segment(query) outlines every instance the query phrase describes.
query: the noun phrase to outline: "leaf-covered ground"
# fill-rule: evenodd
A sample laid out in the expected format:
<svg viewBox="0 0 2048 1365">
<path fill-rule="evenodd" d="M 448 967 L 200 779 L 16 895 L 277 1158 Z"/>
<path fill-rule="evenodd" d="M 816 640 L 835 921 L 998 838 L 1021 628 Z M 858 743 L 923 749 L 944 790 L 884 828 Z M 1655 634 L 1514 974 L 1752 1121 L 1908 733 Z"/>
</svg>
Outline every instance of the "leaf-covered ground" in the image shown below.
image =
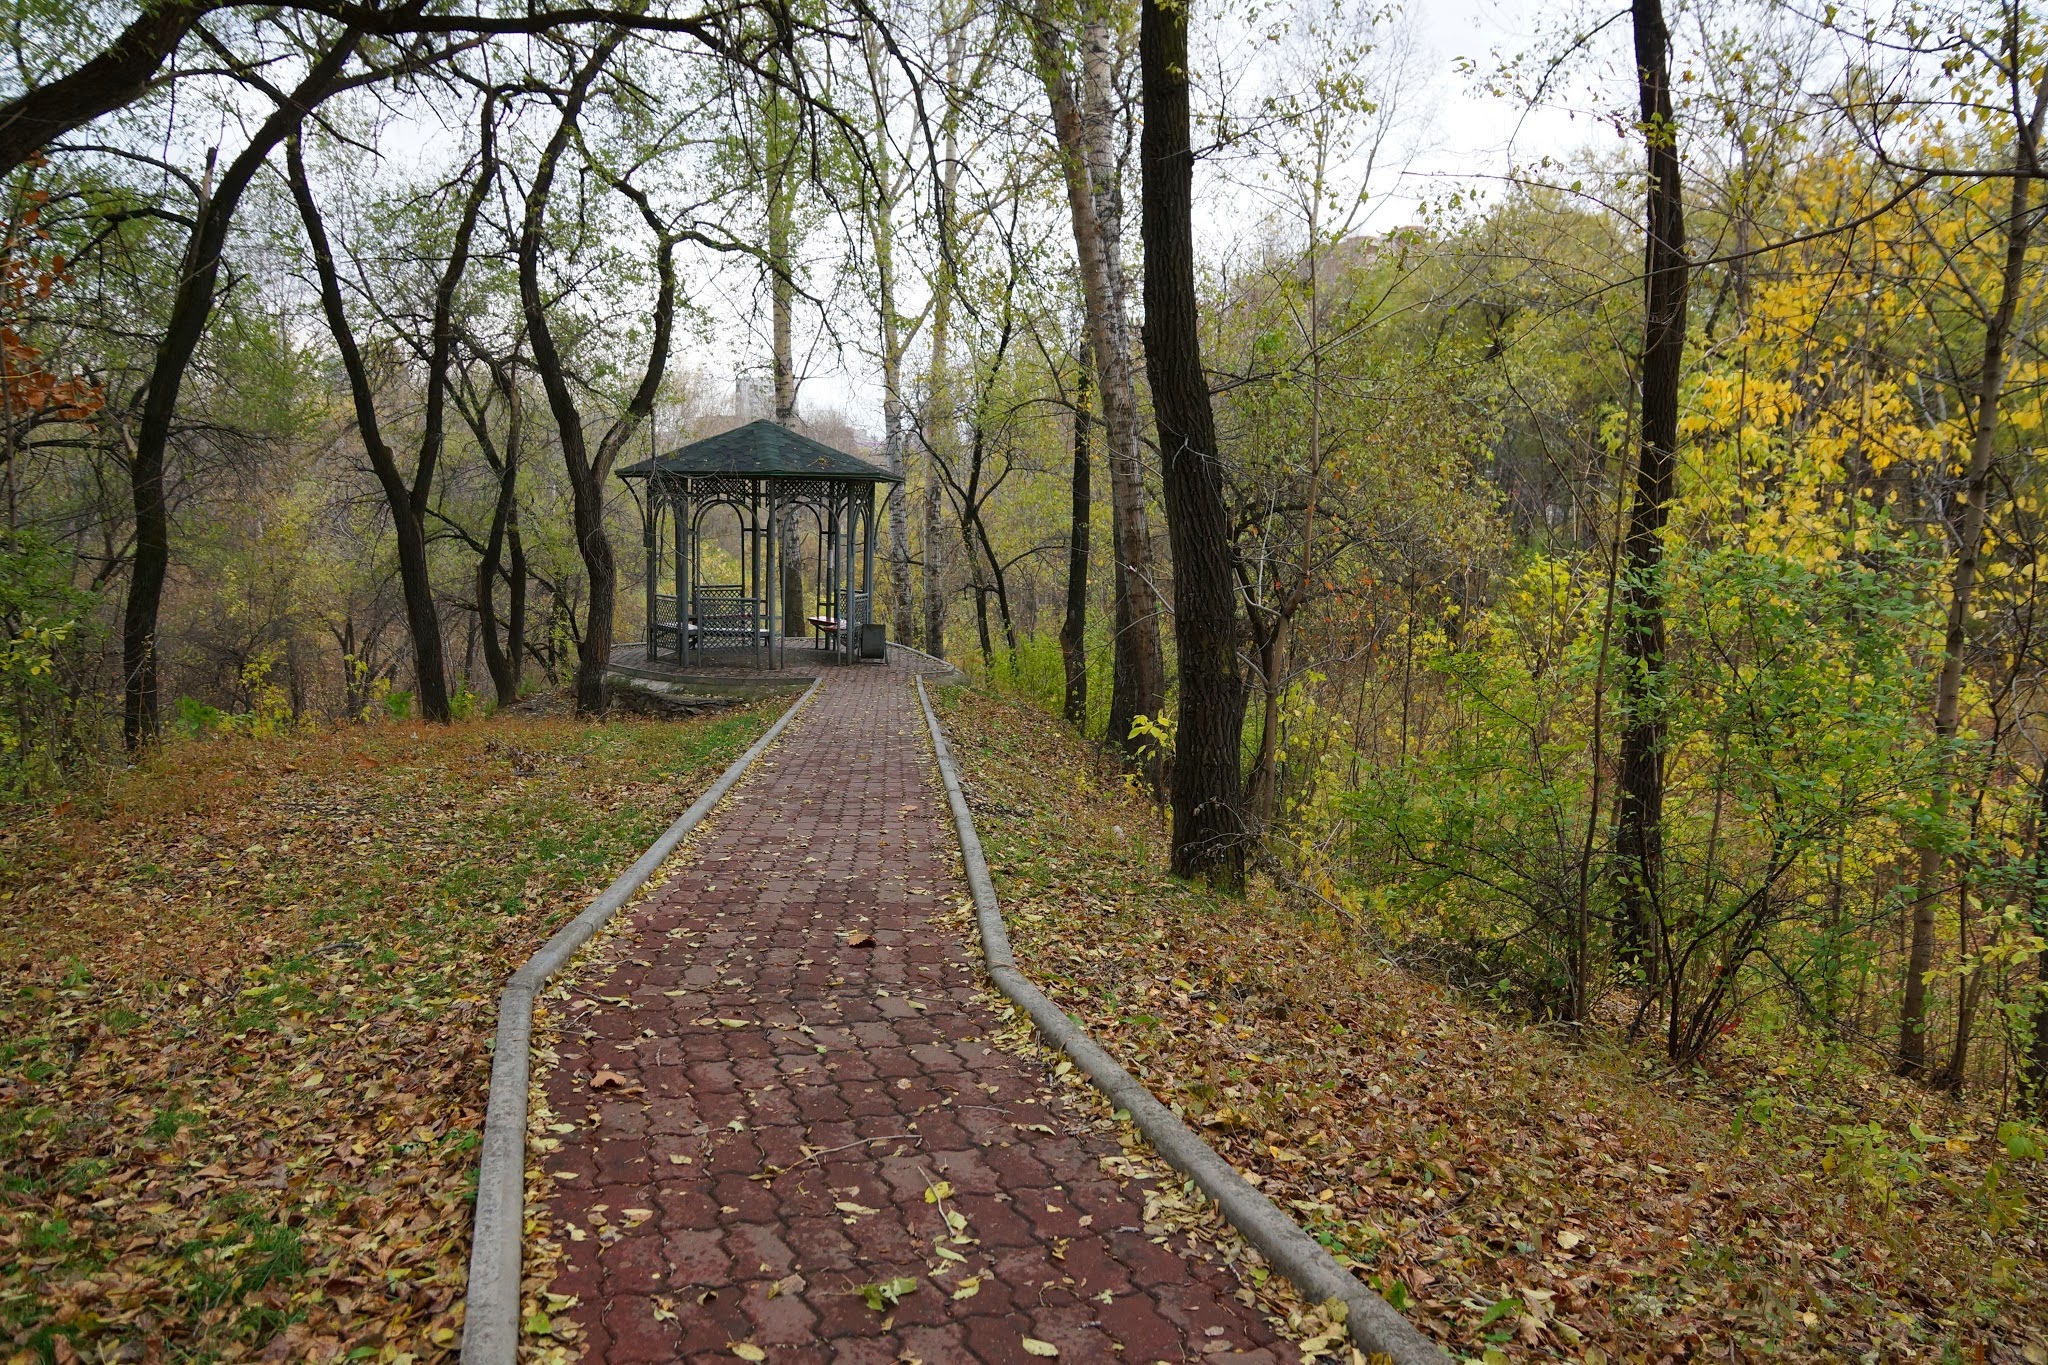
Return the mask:
<svg viewBox="0 0 2048 1365">
<path fill-rule="evenodd" d="M 2027 1151 L 2040 1134 L 1996 1126 L 1994 1116 L 1938 1102 L 1886 1078 L 1842 1066 L 1818 1076 L 1795 1055 L 1729 1064 L 1717 1075 L 1681 1077 L 1611 1041 L 1570 1047 L 1386 963 L 1356 937 L 1296 912 L 1266 891 L 1226 902 L 1168 879 L 1159 821 L 1056 720 L 981 693 L 951 692 L 942 701 L 1021 965 L 1044 988 L 1275 1199 L 1461 1357 L 1511 1361 L 1812 1360 L 2048 1362 L 2048 1270 L 2043 1261 L 2044 1162 Z"/>
<path fill-rule="evenodd" d="M 175 744 L 100 793 L 47 811 L 0 810 L 0 910 L 10 933 L 0 949 L 0 1354 L 10 1360 L 448 1360 L 456 1342 L 496 993 L 505 976 L 650 842 L 781 710 L 775 702 L 685 722 L 631 721 L 599 725 L 511 716 L 448 727 L 358 727 L 275 740 Z"/>
</svg>

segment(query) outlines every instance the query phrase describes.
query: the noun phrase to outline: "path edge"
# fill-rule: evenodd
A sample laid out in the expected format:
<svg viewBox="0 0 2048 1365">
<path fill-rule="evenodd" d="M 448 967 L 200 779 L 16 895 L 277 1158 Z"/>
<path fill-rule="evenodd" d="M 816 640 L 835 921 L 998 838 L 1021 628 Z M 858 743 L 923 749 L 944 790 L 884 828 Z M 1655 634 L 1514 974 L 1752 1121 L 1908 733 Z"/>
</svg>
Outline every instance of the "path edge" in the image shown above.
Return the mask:
<svg viewBox="0 0 2048 1365">
<path fill-rule="evenodd" d="M 892 640 L 886 645 L 889 649 L 900 650 L 918 657 L 936 666 L 947 675 L 944 680 L 948 683 L 966 684 L 969 680 L 965 672 L 956 665 L 945 659 L 924 650 L 903 642 Z"/>
<path fill-rule="evenodd" d="M 1161 1157 L 1196 1183 L 1216 1204 L 1226 1220 L 1313 1304 L 1336 1298 L 1346 1306 L 1346 1326 L 1353 1341 L 1366 1352 L 1383 1354 L 1394 1365 L 1448 1365 L 1450 1357 L 1381 1297 L 1336 1262 L 1335 1258 L 1135 1079 L 1017 969 L 985 858 L 950 750 L 921 676 L 915 682 L 961 846 L 963 866 L 973 897 L 988 974 L 1004 995 L 1025 1011 L 1041 1034 L 1068 1055 L 1118 1109 L 1124 1110 Z"/>
<path fill-rule="evenodd" d="M 821 676 L 620 876 L 511 975 L 500 997 L 489 1090 L 481 1144 L 460 1361 L 465 1365 L 516 1365 L 520 1336 L 521 1282 L 525 1212 L 524 1170 L 533 1008 L 543 986 L 651 877 L 769 747 L 825 682 Z"/>
</svg>

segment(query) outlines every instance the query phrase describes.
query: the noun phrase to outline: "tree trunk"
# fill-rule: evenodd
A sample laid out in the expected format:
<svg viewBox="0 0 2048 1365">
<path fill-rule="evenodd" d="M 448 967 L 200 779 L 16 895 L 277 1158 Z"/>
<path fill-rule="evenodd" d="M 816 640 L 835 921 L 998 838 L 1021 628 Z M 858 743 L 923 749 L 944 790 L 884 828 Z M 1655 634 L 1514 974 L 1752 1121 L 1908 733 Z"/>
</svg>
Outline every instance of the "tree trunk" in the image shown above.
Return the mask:
<svg viewBox="0 0 2048 1365">
<path fill-rule="evenodd" d="M 925 649 L 934 656 L 944 658 L 945 578 L 944 534 L 941 528 L 942 469 L 956 429 L 951 390 L 949 346 L 952 297 L 950 274 L 943 264 L 933 278 L 932 326 L 925 436 L 927 463 L 923 516 Z"/>
<path fill-rule="evenodd" d="M 1081 283 L 1088 338 L 1095 360 L 1112 494 L 1112 549 L 1115 560 L 1115 621 L 1112 690 L 1106 737 L 1120 748 L 1128 747 L 1135 717 L 1159 717 L 1164 710 L 1165 676 L 1139 438 L 1138 413 L 1131 362 L 1120 251 L 1121 199 L 1112 147 L 1113 113 L 1107 29 L 1095 22 L 1083 32 L 1083 101 L 1076 102 L 1057 28 L 1042 8 L 1032 26 L 1035 56 L 1048 96 L 1061 157 Z M 1160 775 L 1155 765 L 1150 775 L 1156 786 Z"/>
<path fill-rule="evenodd" d="M 2030 131 L 2016 154 L 2005 227 L 2006 251 L 1998 298 L 1986 323 L 1980 372 L 1973 399 L 1972 449 L 1964 477 L 1962 519 L 1957 531 L 1957 558 L 1952 572 L 1941 667 L 1937 677 L 1934 708 L 1937 765 L 1930 802 L 1930 833 L 1918 843 L 1915 897 L 1911 907 L 1911 935 L 1895 1070 L 1906 1076 L 1926 1075 L 1927 979 L 1934 957 L 1936 920 L 1947 848 L 1940 832 L 1952 799 L 1955 775 L 1953 748 L 1960 733 L 1960 710 L 1969 618 L 1992 486 L 2002 398 L 2009 368 L 2008 342 L 2025 277 L 2026 259 L 2036 221 L 2030 201 L 2032 181 L 2039 172 L 2033 150 L 2039 137 L 2041 113 L 2038 105 Z"/>
<path fill-rule="evenodd" d="M 141 7 L 141 11 L 107 48 L 64 75 L 32 87 L 0 106 L 0 177 L 9 174 L 57 138 L 144 96 L 159 70 L 203 12 L 201 5 L 170 1 Z"/>
<path fill-rule="evenodd" d="M 945 659 L 946 598 L 944 588 L 945 564 L 943 550 L 941 483 L 935 460 L 928 455 L 921 509 L 923 628 L 924 651 L 939 659 Z"/>
<path fill-rule="evenodd" d="M 1180 675 L 1172 793 L 1172 869 L 1181 876 L 1202 876 L 1223 889 L 1242 887 L 1245 857 L 1240 759 L 1244 697 L 1237 666 L 1237 627 L 1230 533 L 1208 385 L 1200 354 L 1198 306 L 1194 280 L 1187 7 L 1172 0 L 1143 0 L 1140 29 L 1143 130 L 1144 348 L 1160 446 L 1168 528 L 1174 564 L 1174 625 Z"/>
<path fill-rule="evenodd" d="M 181 265 L 171 311 L 155 353 L 129 470 L 136 527 L 134 560 L 123 616 L 123 739 L 131 752 L 154 738 L 158 731 L 158 621 L 169 559 L 168 510 L 164 485 L 164 463 L 182 380 L 210 318 L 226 237 L 241 195 L 272 150 L 298 128 L 312 107 L 331 92 L 360 38 L 359 30 L 348 28 L 315 61 L 287 101 L 270 114 L 197 210 Z"/>
<path fill-rule="evenodd" d="M 1949 1058 L 1933 1082 L 1935 1087 L 1959 1098 L 1966 1088 L 1969 1054 L 1977 1014 L 1986 980 L 1987 965 L 1980 962 L 1974 971 L 1957 979 L 1958 998 L 1954 1031 Z M 1958 961 L 1965 958 L 1969 951 L 1969 902 L 1971 894 L 1971 879 L 1965 875 L 1957 888 L 1958 916 Z M 1989 942 L 1995 945 L 1998 931 L 1994 924 Z"/>
<path fill-rule="evenodd" d="M 503 457 L 495 453 L 486 431 L 478 431 L 479 444 L 499 483 L 484 554 L 480 555 L 476 592 L 485 658 L 499 707 L 516 703 L 520 684 L 520 621 L 523 616 L 523 552 L 518 543 L 517 510 L 517 480 L 522 416 L 517 388 L 507 373 L 494 367 L 494 377 L 508 409 Z M 514 570 L 508 607 L 510 618 L 503 631 L 496 613 L 495 592 L 509 539 Z"/>
<path fill-rule="evenodd" d="M 946 455 L 957 434 L 950 375 L 950 320 L 956 285 L 954 227 L 961 167 L 958 142 L 959 104 L 950 93 L 936 166 L 934 215 L 941 256 L 931 278 L 931 352 L 925 430 L 927 465 L 921 528 L 925 563 L 923 577 L 926 650 L 938 658 L 945 658 L 944 630 L 946 614 L 944 541 L 941 500 Z M 967 25 L 958 25 L 947 41 L 945 91 L 961 90 L 966 57 Z"/>
<path fill-rule="evenodd" d="M 877 264 L 882 337 L 883 401 L 886 468 L 900 480 L 887 490 L 885 510 L 889 525 L 888 562 L 890 580 L 892 632 L 899 641 L 909 641 L 914 617 L 910 560 L 909 515 L 904 433 L 905 415 L 901 392 L 903 354 L 906 348 L 896 307 L 893 259 L 893 198 L 885 197 L 876 207 L 874 246 Z"/>
<path fill-rule="evenodd" d="M 996 553 L 983 516 L 981 503 L 976 503 L 968 523 L 974 540 L 978 542 L 981 556 L 986 562 L 990 576 L 988 586 L 995 596 L 1007 651 L 1013 659 L 1020 647 L 1008 593 L 1006 572 Z M 977 434 L 976 443 L 980 447 L 982 438 Z M 977 465 L 981 459 L 977 452 Z"/>
<path fill-rule="evenodd" d="M 1084 337 L 1079 358 L 1076 400 L 1073 413 L 1073 460 L 1070 487 L 1070 523 L 1065 610 L 1059 637 L 1064 671 L 1063 714 L 1076 727 L 1085 727 L 1087 716 L 1086 622 L 1091 532 L 1091 451 L 1090 372 L 1093 366 L 1092 350 Z"/>
<path fill-rule="evenodd" d="M 622 180 L 611 185 L 636 203 L 657 242 L 656 263 L 659 285 L 653 313 L 653 332 L 647 365 L 626 410 L 611 424 L 592 455 L 549 320 L 539 278 L 539 257 L 547 204 L 561 157 L 574 137 L 578 118 L 595 80 L 624 37 L 624 29 L 613 28 L 602 37 L 564 95 L 560 123 L 540 156 L 528 195 L 518 243 L 519 291 L 533 358 L 556 426 L 572 493 L 572 525 L 588 581 L 589 595 L 575 678 L 576 707 L 580 715 L 599 715 L 608 707 L 608 671 L 616 604 L 616 561 L 605 523 L 605 486 L 619 451 L 652 410 L 672 341 L 675 289 L 674 252 L 677 240 L 653 212 L 646 198 Z"/>
<path fill-rule="evenodd" d="M 2025 1016 L 2025 1031 L 2018 1040 L 2018 1069 L 2017 1086 L 2021 1110 L 2039 1119 L 2048 1118 L 2048 952 L 2037 956 L 2037 980 L 2029 1014 Z M 2033 809 L 2030 819 L 2031 874 L 2025 899 L 2028 925 L 2034 934 L 2048 936 L 2048 905 L 2043 898 L 2044 879 L 2048 879 L 2048 819 L 2048 761 L 2037 770 Z"/>
<path fill-rule="evenodd" d="M 467 260 L 468 243 L 491 176 L 481 173 L 471 193 L 436 300 L 424 433 L 413 479 L 409 484 L 384 438 L 367 367 L 346 311 L 332 249 L 305 170 L 300 141 L 296 133 L 287 140 L 288 180 L 314 259 L 322 308 L 347 376 L 358 428 L 393 522 L 402 591 L 414 656 L 417 694 L 422 719 L 445 724 L 451 717 L 441 625 L 431 583 L 423 512 L 438 458 L 447 368 L 452 350 L 451 310 L 453 293 Z"/>
<path fill-rule="evenodd" d="M 1661 576 L 1663 536 L 1675 485 L 1680 379 L 1685 343 L 1689 265 L 1685 252 L 1681 176 L 1669 80 L 1669 36 L 1659 0 L 1634 0 L 1632 8 L 1640 110 L 1647 146 L 1645 297 L 1645 338 L 1641 369 L 1641 432 L 1624 554 L 1623 704 L 1625 717 L 1618 758 L 1617 849 L 1620 864 L 1621 946 L 1625 958 L 1639 963 L 1652 979 L 1657 973 L 1655 930 L 1661 912 L 1663 761 L 1664 724 L 1661 716 L 1666 629 Z"/>
<path fill-rule="evenodd" d="M 1277 798 L 1277 775 L 1280 723 L 1281 679 L 1285 667 L 1287 618 L 1276 616 L 1267 630 L 1257 640 L 1262 705 L 1260 745 L 1247 790 L 1246 805 L 1254 828 L 1263 829 L 1270 825 Z"/>
<path fill-rule="evenodd" d="M 519 509 L 516 497 L 511 504 L 507 521 L 508 585 L 506 647 L 511 669 L 511 682 L 515 699 L 523 682 L 523 667 L 527 652 L 526 636 L 528 569 L 519 519 Z"/>
<path fill-rule="evenodd" d="M 797 405 L 793 358 L 793 267 L 794 193 L 792 163 L 797 144 L 785 128 L 780 90 L 769 90 L 764 120 L 769 152 L 767 191 L 768 258 L 772 319 L 772 363 L 775 422 L 790 427 L 796 422 Z M 780 528 L 780 545 L 782 634 L 787 638 L 803 638 L 807 622 L 794 518 L 784 516 Z"/>
<path fill-rule="evenodd" d="M 863 32 L 862 46 L 875 113 L 874 138 L 868 149 L 874 172 L 861 180 L 875 266 L 883 385 L 885 467 L 900 480 L 907 480 L 905 441 L 906 414 L 902 394 L 902 363 L 908 346 L 903 319 L 897 311 L 897 285 L 894 256 L 894 214 L 900 190 L 887 123 L 892 103 L 887 53 L 875 29 Z M 912 588 L 908 482 L 896 482 L 885 493 L 885 511 L 889 528 L 886 560 L 889 578 L 889 624 L 893 638 L 907 644 L 914 638 L 915 613 Z"/>
</svg>

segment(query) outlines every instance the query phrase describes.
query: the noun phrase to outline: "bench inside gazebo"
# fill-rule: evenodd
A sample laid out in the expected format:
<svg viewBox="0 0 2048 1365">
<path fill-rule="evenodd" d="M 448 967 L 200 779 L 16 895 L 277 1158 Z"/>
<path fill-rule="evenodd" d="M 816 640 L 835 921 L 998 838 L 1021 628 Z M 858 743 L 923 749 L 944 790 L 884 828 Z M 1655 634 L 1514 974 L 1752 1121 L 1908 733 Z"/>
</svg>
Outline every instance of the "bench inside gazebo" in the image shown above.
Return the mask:
<svg viewBox="0 0 2048 1365">
<path fill-rule="evenodd" d="M 759 419 L 620 470 L 628 485 L 639 484 L 646 560 L 647 663 L 669 659 L 679 666 L 737 664 L 763 669 L 782 668 L 786 641 L 780 585 L 792 546 L 813 590 L 807 621 L 817 649 L 844 663 L 886 658 L 886 628 L 874 620 L 876 486 L 902 482 L 899 477 L 772 421 Z"/>
</svg>

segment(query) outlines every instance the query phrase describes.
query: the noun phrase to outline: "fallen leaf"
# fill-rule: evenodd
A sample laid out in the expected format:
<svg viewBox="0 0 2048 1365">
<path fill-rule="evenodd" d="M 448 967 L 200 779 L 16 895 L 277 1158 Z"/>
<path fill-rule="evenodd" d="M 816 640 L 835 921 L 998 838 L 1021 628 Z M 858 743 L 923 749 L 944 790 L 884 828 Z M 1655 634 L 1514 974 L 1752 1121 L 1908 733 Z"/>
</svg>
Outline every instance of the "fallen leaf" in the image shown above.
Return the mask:
<svg viewBox="0 0 2048 1365">
<path fill-rule="evenodd" d="M 1057 1347 L 1051 1343 L 1027 1336 L 1022 1338 L 1022 1348 L 1027 1354 L 1037 1357 L 1051 1358 L 1060 1355 Z"/>
<path fill-rule="evenodd" d="M 861 1285 L 855 1291 L 872 1310 L 879 1312 L 892 1308 L 903 1298 L 916 1291 L 919 1285 L 918 1279 L 905 1276 L 881 1282 Z"/>
</svg>

